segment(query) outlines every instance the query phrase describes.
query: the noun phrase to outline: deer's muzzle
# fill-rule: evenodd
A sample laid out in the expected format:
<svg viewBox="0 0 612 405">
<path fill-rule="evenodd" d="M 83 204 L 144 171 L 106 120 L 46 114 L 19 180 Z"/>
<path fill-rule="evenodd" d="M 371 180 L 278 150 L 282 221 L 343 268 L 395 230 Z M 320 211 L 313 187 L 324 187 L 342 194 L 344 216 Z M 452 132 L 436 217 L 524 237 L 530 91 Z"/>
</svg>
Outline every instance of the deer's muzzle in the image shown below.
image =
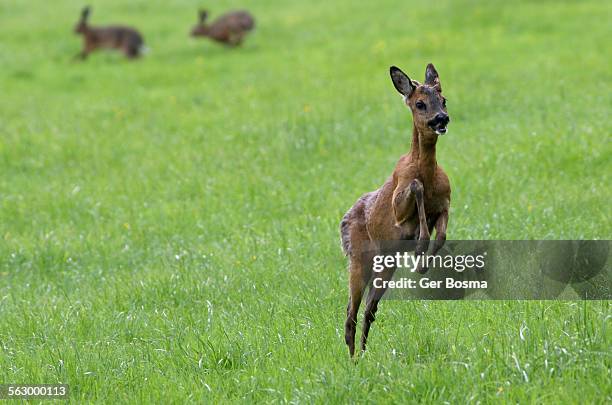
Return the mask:
<svg viewBox="0 0 612 405">
<path fill-rule="evenodd" d="M 428 126 L 432 129 L 439 135 L 441 135 L 447 132 L 447 126 L 450 120 L 448 114 L 444 113 L 438 113 L 435 117 L 428 122 Z"/>
</svg>

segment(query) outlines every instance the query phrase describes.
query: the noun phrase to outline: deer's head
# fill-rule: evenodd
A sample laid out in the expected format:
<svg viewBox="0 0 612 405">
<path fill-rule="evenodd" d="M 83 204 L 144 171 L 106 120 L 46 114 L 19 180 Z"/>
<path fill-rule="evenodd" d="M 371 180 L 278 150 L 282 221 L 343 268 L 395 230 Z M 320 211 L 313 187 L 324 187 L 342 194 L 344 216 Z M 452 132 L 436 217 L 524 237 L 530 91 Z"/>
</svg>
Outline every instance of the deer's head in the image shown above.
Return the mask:
<svg viewBox="0 0 612 405">
<path fill-rule="evenodd" d="M 429 138 L 436 139 L 438 135 L 444 135 L 447 131 L 447 125 L 450 120 L 446 107 L 446 100 L 443 95 L 438 74 L 432 63 L 427 65 L 425 76 L 425 81 L 422 85 L 416 81 L 412 80 L 402 71 L 393 65 L 390 69 L 390 73 L 393 84 L 399 93 L 403 96 L 405 103 L 412 111 L 414 124 L 421 135 Z"/>
</svg>

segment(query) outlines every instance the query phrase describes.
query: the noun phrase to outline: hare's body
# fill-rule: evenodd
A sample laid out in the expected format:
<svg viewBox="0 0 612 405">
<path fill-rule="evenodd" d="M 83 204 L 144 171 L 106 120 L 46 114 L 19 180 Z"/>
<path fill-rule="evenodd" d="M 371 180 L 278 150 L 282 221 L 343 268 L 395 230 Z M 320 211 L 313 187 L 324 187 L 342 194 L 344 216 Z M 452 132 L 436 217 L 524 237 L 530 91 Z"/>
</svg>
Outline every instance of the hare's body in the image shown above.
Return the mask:
<svg viewBox="0 0 612 405">
<path fill-rule="evenodd" d="M 130 27 L 122 26 L 93 27 L 88 25 L 87 20 L 90 10 L 87 8 L 83 10 L 81 20 L 77 25 L 75 31 L 79 34 L 83 35 L 83 49 L 80 54 L 81 58 L 85 59 L 89 53 L 101 48 L 120 50 L 127 58 L 135 58 L 141 55 L 144 44 L 141 34 L 135 29 Z"/>
<path fill-rule="evenodd" d="M 445 133 L 449 120 L 437 73 L 431 64 L 427 67 L 425 85 L 410 80 L 399 68 L 391 67 L 391 77 L 396 88 L 404 97 L 405 103 L 413 110 L 413 132 L 410 152 L 400 158 L 391 176 L 379 189 L 362 195 L 343 217 L 340 226 L 342 249 L 349 259 L 349 299 L 345 329 L 345 337 L 351 357 L 354 353 L 357 315 L 364 292 L 369 287 L 366 305 L 361 344 L 362 350 L 365 350 L 369 330 L 375 316 L 379 302 L 385 292 L 385 287 L 376 287 L 370 264 L 371 256 L 383 253 L 379 242 L 403 240 L 417 240 L 415 254 L 420 255 L 427 251 L 431 233 L 436 229 L 436 239 L 432 251 L 433 255 L 443 246 L 446 236 L 451 191 L 448 177 L 436 161 L 436 145 L 438 136 Z M 382 281 L 391 279 L 394 269 L 376 274 Z M 427 270 L 419 267 L 420 272 Z"/>
<path fill-rule="evenodd" d="M 208 12 L 200 11 L 200 23 L 192 29 L 192 35 L 196 37 L 202 36 L 211 38 L 212 40 L 232 46 L 236 46 L 241 44 L 245 36 L 254 28 L 255 24 L 254 19 L 250 13 L 246 11 L 235 11 L 224 14 L 210 24 L 204 24 Z"/>
<path fill-rule="evenodd" d="M 142 48 L 144 44 L 142 37 L 137 31 L 129 27 L 115 26 L 104 27 L 90 28 L 84 36 L 84 52 L 87 54 L 99 48 L 116 49 L 124 53 L 127 58 L 134 58 L 140 56 Z"/>
</svg>

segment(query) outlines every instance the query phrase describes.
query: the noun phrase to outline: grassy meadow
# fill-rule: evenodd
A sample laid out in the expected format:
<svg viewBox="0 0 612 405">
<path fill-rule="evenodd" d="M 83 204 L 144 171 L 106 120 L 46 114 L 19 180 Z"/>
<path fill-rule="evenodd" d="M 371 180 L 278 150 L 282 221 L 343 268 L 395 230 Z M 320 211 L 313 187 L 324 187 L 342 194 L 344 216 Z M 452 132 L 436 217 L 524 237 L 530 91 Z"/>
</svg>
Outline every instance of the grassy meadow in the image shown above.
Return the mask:
<svg viewBox="0 0 612 405">
<path fill-rule="evenodd" d="M 449 133 L 438 141 L 438 160 L 450 177 L 453 190 L 448 239 L 612 239 L 611 49 L 609 44 L 612 3 L 601 1 L 562 2 L 390 1 L 220 1 L 207 4 L 194 1 L 92 1 L 91 24 L 126 23 L 140 29 L 151 52 L 134 63 L 113 52 L 96 52 L 86 62 L 74 61 L 82 40 L 72 33 L 83 2 L 3 0 L 0 7 L 0 383 L 68 383 L 73 403 L 293 402 L 298 403 L 416 402 L 435 403 L 611 403 L 612 306 L 609 301 L 477 301 L 473 302 L 383 301 L 370 335 L 368 351 L 355 363 L 348 358 L 343 329 L 348 292 L 346 262 L 340 250 L 338 224 L 343 214 L 361 194 L 381 186 L 411 142 L 410 115 L 390 81 L 387 68 L 394 63 L 420 82 L 430 61 L 439 71 L 451 118 Z M 239 50 L 187 37 L 201 6 L 208 6 L 213 19 L 226 9 L 247 8 L 256 16 L 256 29 Z"/>
</svg>

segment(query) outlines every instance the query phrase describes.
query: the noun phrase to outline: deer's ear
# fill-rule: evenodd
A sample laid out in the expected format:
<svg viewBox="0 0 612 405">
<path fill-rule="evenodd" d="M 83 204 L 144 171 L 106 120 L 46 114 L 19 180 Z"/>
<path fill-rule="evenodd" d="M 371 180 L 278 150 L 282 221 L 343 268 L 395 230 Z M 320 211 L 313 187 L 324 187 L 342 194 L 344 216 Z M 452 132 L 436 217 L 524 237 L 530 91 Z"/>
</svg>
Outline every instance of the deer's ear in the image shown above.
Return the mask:
<svg viewBox="0 0 612 405">
<path fill-rule="evenodd" d="M 441 91 L 441 87 L 439 78 L 438 73 L 432 63 L 429 63 L 426 68 L 425 77 L 425 84 L 435 87 L 440 91 Z"/>
<path fill-rule="evenodd" d="M 390 73 L 391 79 L 397 91 L 403 95 L 404 97 L 408 98 L 416 88 L 415 84 L 403 71 L 395 66 L 390 66 Z"/>
</svg>

